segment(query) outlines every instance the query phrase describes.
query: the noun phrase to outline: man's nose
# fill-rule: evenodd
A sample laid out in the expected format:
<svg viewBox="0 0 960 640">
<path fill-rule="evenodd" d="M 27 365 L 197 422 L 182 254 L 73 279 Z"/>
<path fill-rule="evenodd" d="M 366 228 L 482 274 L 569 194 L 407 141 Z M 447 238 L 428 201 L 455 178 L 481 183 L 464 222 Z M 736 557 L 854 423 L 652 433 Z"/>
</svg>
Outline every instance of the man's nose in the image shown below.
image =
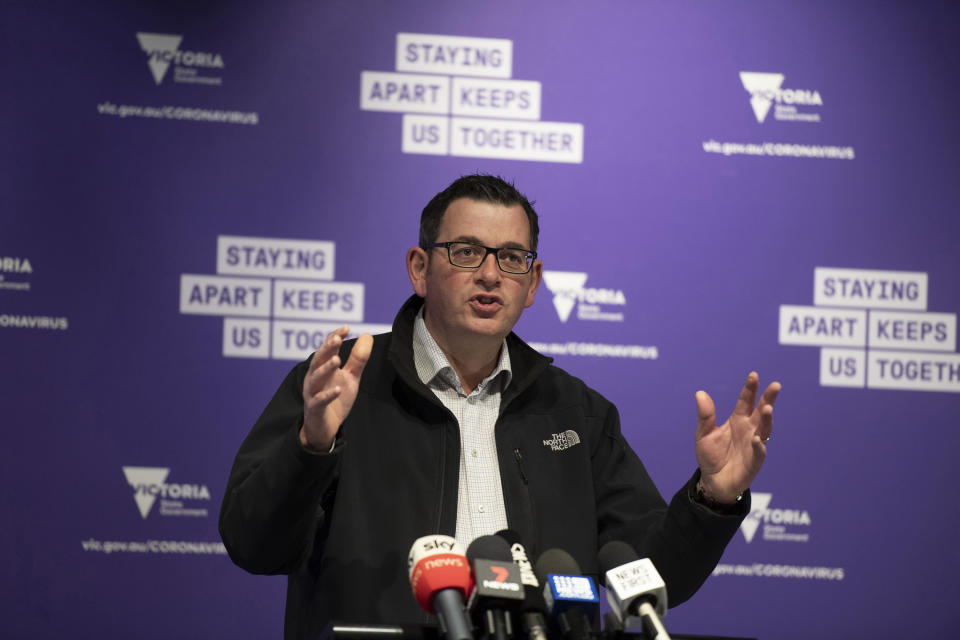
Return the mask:
<svg viewBox="0 0 960 640">
<path fill-rule="evenodd" d="M 489 251 L 477 269 L 477 278 L 487 282 L 494 282 L 499 280 L 501 272 L 497 260 L 495 253 Z"/>
</svg>

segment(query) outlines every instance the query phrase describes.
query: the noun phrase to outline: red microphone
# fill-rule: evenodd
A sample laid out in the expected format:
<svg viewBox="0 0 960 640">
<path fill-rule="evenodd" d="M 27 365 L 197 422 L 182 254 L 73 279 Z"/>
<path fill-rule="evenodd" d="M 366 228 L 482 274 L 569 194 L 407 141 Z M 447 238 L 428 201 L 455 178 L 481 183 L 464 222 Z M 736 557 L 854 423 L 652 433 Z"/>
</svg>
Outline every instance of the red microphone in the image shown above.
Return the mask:
<svg viewBox="0 0 960 640">
<path fill-rule="evenodd" d="M 463 604 L 473 588 L 473 579 L 468 561 L 463 549 L 453 537 L 442 535 L 420 537 L 412 545 L 408 558 L 409 578 L 414 596 L 421 608 L 439 618 L 441 630 L 448 640 L 473 640 L 472 630 Z"/>
</svg>

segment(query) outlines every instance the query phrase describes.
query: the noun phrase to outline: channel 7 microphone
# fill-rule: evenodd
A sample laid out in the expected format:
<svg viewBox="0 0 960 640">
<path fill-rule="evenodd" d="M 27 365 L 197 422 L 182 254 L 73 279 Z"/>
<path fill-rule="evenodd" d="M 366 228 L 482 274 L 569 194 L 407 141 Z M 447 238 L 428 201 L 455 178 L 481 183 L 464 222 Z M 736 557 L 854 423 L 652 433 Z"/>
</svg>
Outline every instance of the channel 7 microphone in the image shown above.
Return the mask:
<svg viewBox="0 0 960 640">
<path fill-rule="evenodd" d="M 442 632 L 448 640 L 473 640 L 472 629 L 464 607 L 465 599 L 472 589 L 472 578 L 468 562 L 461 546 L 453 537 L 442 535 L 432 535 L 419 538 L 412 544 L 408 558 L 409 580 L 418 605 L 427 612 L 438 616 Z"/>
<path fill-rule="evenodd" d="M 538 579 L 544 585 L 543 594 L 549 612 L 556 628 L 567 640 L 587 640 L 593 637 L 599 626 L 599 600 L 596 587 L 592 579 L 583 575 L 577 562 L 570 554 L 563 550 L 554 548 L 546 551 L 540 556 L 535 565 L 535 572 Z"/>
<path fill-rule="evenodd" d="M 468 547 L 467 556 L 474 571 L 475 587 L 468 603 L 468 609 L 483 638 L 491 640 L 508 640 L 514 637 L 513 613 L 519 612 L 524 599 L 524 594 L 520 581 L 520 571 L 513 562 L 509 546 L 506 541 L 496 535 L 487 535 L 476 538 Z"/>
<path fill-rule="evenodd" d="M 518 568 L 520 572 L 520 580 L 523 586 L 524 598 L 521 608 L 521 618 L 523 630 L 527 633 L 528 640 L 547 640 L 546 605 L 540 585 L 526 551 L 517 532 L 509 529 L 499 531 L 496 535 L 502 538 L 509 544 L 513 562 Z"/>
<path fill-rule="evenodd" d="M 655 640 L 671 640 L 661 620 L 666 615 L 667 605 L 667 592 L 665 583 L 649 558 L 641 559 L 631 546 L 621 541 L 612 541 L 605 544 L 598 553 L 598 559 L 601 569 L 604 574 L 608 600 L 613 611 L 625 629 L 639 622 L 648 638 Z"/>
</svg>

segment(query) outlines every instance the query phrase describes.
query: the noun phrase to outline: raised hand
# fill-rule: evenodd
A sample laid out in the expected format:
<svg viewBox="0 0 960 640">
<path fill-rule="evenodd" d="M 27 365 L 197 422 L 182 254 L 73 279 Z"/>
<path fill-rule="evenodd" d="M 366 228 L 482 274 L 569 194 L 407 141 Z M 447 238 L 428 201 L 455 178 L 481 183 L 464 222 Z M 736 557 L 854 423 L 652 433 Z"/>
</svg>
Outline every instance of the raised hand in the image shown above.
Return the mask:
<svg viewBox="0 0 960 640">
<path fill-rule="evenodd" d="M 762 466 L 766 453 L 766 443 L 771 437 L 773 406 L 781 387 L 779 382 L 770 383 L 754 407 L 760 380 L 756 372 L 750 372 L 732 413 L 726 422 L 718 427 L 716 423 L 716 411 L 713 401 L 705 391 L 697 391 L 698 424 L 695 435 L 695 450 L 705 494 L 717 502 L 731 504 L 749 487 Z"/>
<path fill-rule="evenodd" d="M 352 407 L 357 395 L 361 375 L 371 352 L 373 341 L 372 335 L 363 334 L 357 340 L 344 367 L 340 367 L 341 362 L 338 351 L 349 330 L 346 325 L 332 332 L 315 352 L 303 382 L 304 421 L 299 433 L 301 444 L 312 450 L 325 452 L 329 450 L 339 429 Z"/>
</svg>

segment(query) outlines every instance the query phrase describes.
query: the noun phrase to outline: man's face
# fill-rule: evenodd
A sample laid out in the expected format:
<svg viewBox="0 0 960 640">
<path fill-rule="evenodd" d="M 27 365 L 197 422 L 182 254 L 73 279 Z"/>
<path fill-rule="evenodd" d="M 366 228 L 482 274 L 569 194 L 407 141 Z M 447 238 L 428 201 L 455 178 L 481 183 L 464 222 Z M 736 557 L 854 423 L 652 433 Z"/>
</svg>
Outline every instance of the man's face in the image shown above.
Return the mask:
<svg viewBox="0 0 960 640">
<path fill-rule="evenodd" d="M 501 271 L 493 254 L 487 255 L 480 267 L 475 269 L 460 268 L 450 264 L 446 248 L 428 249 L 426 264 L 420 277 L 411 276 L 416 292 L 426 300 L 425 321 L 433 336 L 444 350 L 455 350 L 458 345 L 467 346 L 479 340 L 499 343 L 510 332 L 525 308 L 533 304 L 535 293 L 541 277 L 542 265 L 538 260 L 527 274 L 511 274 Z M 452 202 L 444 214 L 436 242 L 465 241 L 491 247 L 531 248 L 528 218 L 520 205 L 510 206 L 461 198 Z"/>
</svg>

